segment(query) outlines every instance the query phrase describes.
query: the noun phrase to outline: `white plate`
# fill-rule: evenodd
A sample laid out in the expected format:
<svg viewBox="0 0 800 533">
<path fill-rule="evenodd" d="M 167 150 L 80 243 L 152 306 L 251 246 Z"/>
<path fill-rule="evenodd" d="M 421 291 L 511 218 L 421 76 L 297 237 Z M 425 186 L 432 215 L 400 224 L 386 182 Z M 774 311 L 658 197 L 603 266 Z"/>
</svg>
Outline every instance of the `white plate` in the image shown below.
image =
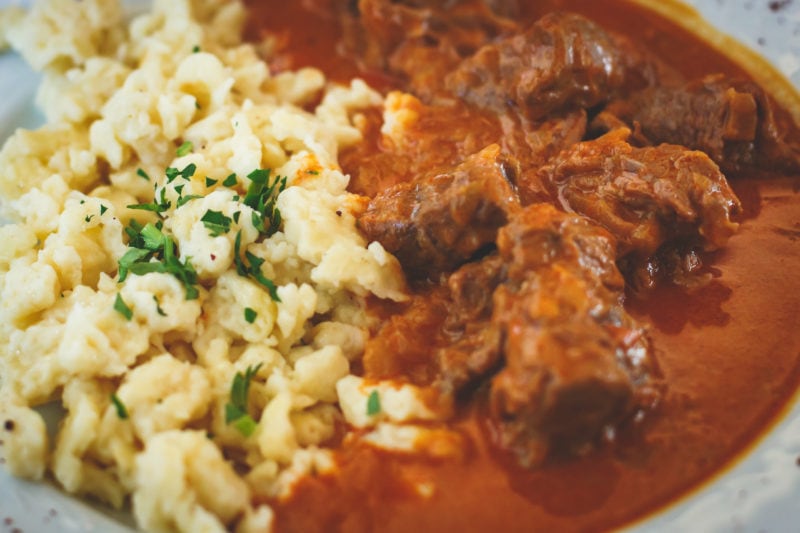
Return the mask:
<svg viewBox="0 0 800 533">
<path fill-rule="evenodd" d="M 793 533 L 800 531 L 800 430 L 800 395 L 780 421 L 748 454 L 722 475 L 690 496 L 628 529 L 630 533 L 657 531 L 748 532 Z M 0 532 L 18 531 L 49 533 L 71 533 L 86 532 L 131 533 L 129 516 L 95 508 L 46 484 L 34 484 L 12 478 L 0 468 Z M 800 1 L 778 0 L 687 0 L 718 26 L 766 57 L 790 79 L 796 87 L 800 87 Z M 4 139 L 17 127 L 33 127 L 44 120 L 34 107 L 34 93 L 38 78 L 16 54 L 0 54 L 0 140 Z M 29 2 L 0 1 L 0 7 Z"/>
</svg>

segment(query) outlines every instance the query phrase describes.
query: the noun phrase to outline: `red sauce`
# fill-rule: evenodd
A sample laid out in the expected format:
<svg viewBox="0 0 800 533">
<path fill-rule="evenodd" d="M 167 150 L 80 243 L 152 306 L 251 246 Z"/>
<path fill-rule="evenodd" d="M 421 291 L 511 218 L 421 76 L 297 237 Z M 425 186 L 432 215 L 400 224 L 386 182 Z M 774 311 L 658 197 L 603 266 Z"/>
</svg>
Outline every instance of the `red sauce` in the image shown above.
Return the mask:
<svg viewBox="0 0 800 533">
<path fill-rule="evenodd" d="M 482 427 L 476 407 L 459 415 L 456 425 L 467 437 L 469 449 L 463 460 L 433 461 L 387 454 L 361 445 L 343 447 L 339 452 L 340 474 L 303 480 L 289 500 L 275 503 L 279 531 L 531 531 L 577 531 L 605 529 L 627 524 L 681 497 L 725 468 L 770 426 L 800 384 L 800 329 L 796 328 L 800 307 L 800 214 L 799 179 L 754 177 L 731 180 L 744 205 L 746 217 L 738 234 L 711 260 L 713 279 L 708 285 L 690 292 L 674 287 L 661 287 L 644 300 L 629 298 L 628 309 L 642 322 L 650 325 L 656 356 L 669 389 L 659 409 L 639 427 L 621 434 L 616 445 L 579 458 L 552 463 L 534 471 L 522 470 L 490 444 L 489 429 Z M 672 23 L 634 6 L 579 0 L 551 0 L 536 3 L 525 16 L 535 17 L 554 8 L 566 8 L 586 15 L 641 42 L 689 78 L 716 71 L 741 74 L 739 68 Z M 336 25 L 322 14 L 305 12 L 300 2 L 282 2 L 269 6 L 252 2 L 251 36 L 261 31 L 275 32 L 286 40 L 282 68 L 315 65 L 335 79 L 346 79 L 360 72 L 356 65 L 333 53 L 338 39 Z M 410 488 L 421 482 L 433 488 L 431 497 L 421 497 Z M 392 80 L 368 73 L 384 90 Z"/>
</svg>

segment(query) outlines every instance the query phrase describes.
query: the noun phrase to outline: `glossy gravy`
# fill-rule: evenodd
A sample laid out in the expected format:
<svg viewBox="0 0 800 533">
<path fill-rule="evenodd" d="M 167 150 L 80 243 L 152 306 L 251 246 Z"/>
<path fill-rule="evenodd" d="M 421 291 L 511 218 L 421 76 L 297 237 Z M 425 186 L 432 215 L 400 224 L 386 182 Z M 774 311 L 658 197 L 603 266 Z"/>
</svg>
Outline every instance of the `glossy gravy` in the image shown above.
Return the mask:
<svg viewBox="0 0 800 533">
<path fill-rule="evenodd" d="M 491 445 L 490 429 L 482 424 L 480 389 L 470 407 L 454 423 L 467 436 L 470 448 L 462 461 L 432 461 L 387 454 L 361 445 L 340 448 L 340 475 L 305 479 L 289 500 L 275 502 L 278 531 L 545 531 L 598 530 L 624 525 L 676 500 L 721 471 L 767 430 L 800 385 L 800 277 L 796 270 L 800 262 L 800 177 L 755 175 L 729 178 L 746 211 L 738 234 L 708 261 L 712 282 L 691 292 L 670 285 L 657 288 L 645 301 L 629 297 L 626 305 L 636 319 L 649 326 L 658 363 L 668 388 L 661 405 L 640 426 L 621 433 L 615 445 L 583 457 L 550 463 L 533 471 L 524 470 Z M 552 9 L 570 9 L 639 41 L 689 78 L 716 71 L 742 75 L 741 69 L 677 26 L 641 8 L 621 2 L 613 6 L 589 0 L 551 0 L 539 2 L 524 15 L 531 20 Z M 254 36 L 265 30 L 277 35 L 284 52 L 277 68 L 319 67 L 334 79 L 346 80 L 357 74 L 381 90 L 392 88 L 392 79 L 381 73 L 360 71 L 352 61 L 333 53 L 339 36 L 336 23 L 319 12 L 306 12 L 302 2 L 252 3 L 249 35 Z M 414 494 L 410 485 L 431 487 L 430 498 Z"/>
</svg>

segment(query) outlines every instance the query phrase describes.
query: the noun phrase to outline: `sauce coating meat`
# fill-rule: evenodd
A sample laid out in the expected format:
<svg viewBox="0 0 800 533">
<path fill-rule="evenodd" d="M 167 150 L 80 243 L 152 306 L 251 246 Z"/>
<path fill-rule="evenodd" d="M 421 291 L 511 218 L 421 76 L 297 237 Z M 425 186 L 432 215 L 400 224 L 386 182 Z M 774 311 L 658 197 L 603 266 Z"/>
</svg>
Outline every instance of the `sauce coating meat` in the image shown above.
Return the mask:
<svg viewBox="0 0 800 533">
<path fill-rule="evenodd" d="M 370 240 L 376 240 L 399 258 L 406 274 L 412 278 L 434 276 L 443 271 L 448 271 L 466 262 L 484 247 L 493 243 L 499 227 L 505 224 L 509 214 L 519 208 L 519 202 L 513 189 L 514 164 L 503 157 L 497 145 L 491 145 L 480 152 L 469 157 L 450 172 L 437 173 L 391 187 L 374 198 L 365 214 L 359 220 L 359 225 Z"/>
<path fill-rule="evenodd" d="M 675 246 L 713 250 L 723 247 L 739 227 L 733 219 L 741 213 L 741 205 L 724 176 L 705 153 L 667 144 L 636 148 L 627 143 L 631 131 L 621 127 L 595 140 L 578 143 L 565 150 L 540 169 L 539 175 L 546 184 L 557 204 L 566 210 L 584 215 L 609 230 L 618 240 L 621 255 L 646 271 L 635 278 L 641 283 L 647 272 L 664 252 Z M 652 286 L 655 280 L 647 280 L 646 286 Z"/>
<path fill-rule="evenodd" d="M 492 325 L 500 330 L 501 348 L 505 365 L 492 379 L 489 398 L 492 415 L 498 424 L 500 444 L 514 452 L 523 466 L 537 465 L 554 449 L 563 454 L 577 451 L 593 442 L 604 428 L 612 427 L 637 409 L 650 407 L 657 394 L 650 382 L 651 366 L 649 343 L 644 332 L 622 307 L 624 282 L 615 264 L 615 245 L 613 237 L 582 217 L 562 213 L 547 204 L 533 204 L 525 209 L 500 231 L 497 250 L 507 266 L 507 281 L 495 291 Z"/>
<path fill-rule="evenodd" d="M 609 33 L 593 22 L 576 14 L 559 12 L 546 15 L 534 23 L 529 29 L 484 46 L 472 56 L 464 60 L 447 78 L 447 86 L 455 94 L 471 104 L 499 112 L 514 108 L 530 120 L 536 121 L 567 108 L 590 108 L 603 102 L 614 96 L 627 93 L 634 89 L 652 85 L 655 81 L 654 65 L 643 59 L 635 48 L 623 38 Z"/>
<path fill-rule="evenodd" d="M 724 59 L 673 25 L 623 2 L 608 10 L 584 0 L 551 0 L 535 4 L 476 0 L 310 3 L 339 25 L 341 33 L 331 36 L 362 74 L 383 80 L 387 105 L 365 116 L 365 141 L 339 158 L 351 178 L 350 189 L 371 199 L 358 224 L 369 239 L 379 241 L 401 261 L 414 293 L 406 305 L 378 311 L 385 319 L 365 347 L 364 377 L 406 381 L 450 397 L 457 407 L 450 423 L 471 445 L 460 461 L 437 463 L 388 455 L 360 445 L 344 446 L 338 478 L 306 481 L 278 515 L 286 530 L 318 528 L 401 531 L 412 529 L 521 530 L 534 523 L 543 529 L 582 530 L 614 527 L 665 503 L 716 471 L 759 431 L 800 381 L 799 337 L 783 329 L 787 312 L 800 306 L 795 296 L 766 310 L 746 311 L 753 302 L 782 294 L 787 279 L 769 259 L 778 237 L 766 228 L 790 222 L 792 208 L 767 207 L 753 223 L 763 194 L 796 206 L 790 183 L 798 167 L 797 128 L 760 88 Z M 771 351 L 769 363 L 744 355 L 742 336 L 725 326 L 760 319 L 759 326 L 780 337 L 781 349 Z M 421 501 L 394 487 L 398 479 L 424 479 L 447 489 Z M 730 446 L 717 447 L 715 435 L 731 435 Z M 719 268 L 735 281 L 736 291 L 729 290 Z M 296 511 L 310 505 L 317 510 L 300 519 Z M 754 268 L 762 273 L 757 281 L 744 280 Z M 745 251 L 752 242 L 762 260 Z M 754 388 L 752 374 L 764 380 Z"/>
<path fill-rule="evenodd" d="M 495 250 L 484 267 L 464 269 L 450 285 L 463 290 L 464 285 L 480 286 L 470 276 L 501 282 L 483 286 L 482 312 L 491 318 L 470 326 L 471 316 L 455 329 L 450 318 L 446 329 L 470 334 L 439 336 L 435 359 L 446 394 L 493 374 L 489 403 L 498 428 L 498 444 L 514 452 L 525 466 L 541 464 L 550 451 L 584 450 L 644 406 L 655 404 L 656 390 L 648 385 L 647 401 L 634 401 L 637 385 L 650 380 L 648 369 L 655 367 L 645 333 L 624 311 L 621 303 L 625 284 L 614 262 L 629 254 L 649 266 L 658 250 L 673 242 L 713 249 L 723 246 L 738 226 L 733 220 L 741 205 L 715 163 L 704 154 L 674 144 L 636 148 L 627 143 L 631 130 L 620 127 L 599 138 L 564 146 L 560 153 L 532 158 L 522 146 L 491 144 L 450 169 L 442 160 L 428 173 L 407 175 L 402 182 L 376 194 L 358 223 L 366 236 L 396 255 L 411 280 L 443 281 L 456 268 Z M 655 81 L 655 63 L 641 59 L 631 46 L 578 14 L 556 13 L 537 20 L 529 30 L 481 47 L 452 70 L 438 98 L 454 95 L 466 104 L 501 116 L 514 115 L 528 130 L 550 114 L 590 108 Z M 584 217 L 561 220 L 551 204 Z M 448 306 L 450 316 L 464 317 L 456 297 Z M 449 113 L 452 105 L 439 106 L 434 98 L 427 111 Z M 595 223 L 611 232 L 602 239 L 594 235 Z"/>
<path fill-rule="evenodd" d="M 637 133 L 637 140 L 643 144 L 674 143 L 705 152 L 725 171 L 734 173 L 753 168 L 772 169 L 793 173 L 800 169 L 800 145 L 784 141 L 789 125 L 776 119 L 769 99 L 761 88 L 749 81 L 730 79 L 718 73 L 678 86 L 651 87 L 609 104 L 595 121 L 599 127 L 618 127 L 620 122 L 631 125 Z"/>
</svg>

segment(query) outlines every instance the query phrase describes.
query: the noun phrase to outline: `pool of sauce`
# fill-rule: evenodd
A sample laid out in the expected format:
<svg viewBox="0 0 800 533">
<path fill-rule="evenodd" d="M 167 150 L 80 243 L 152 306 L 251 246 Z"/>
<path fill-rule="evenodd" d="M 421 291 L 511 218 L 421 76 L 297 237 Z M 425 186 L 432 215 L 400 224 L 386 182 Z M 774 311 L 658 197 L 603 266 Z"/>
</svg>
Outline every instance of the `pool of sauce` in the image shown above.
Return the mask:
<svg viewBox="0 0 800 533">
<path fill-rule="evenodd" d="M 535 470 L 522 470 L 490 444 L 490 429 L 482 426 L 479 400 L 453 423 L 467 436 L 468 449 L 462 460 L 435 461 L 389 454 L 361 445 L 344 446 L 338 453 L 340 468 L 337 476 L 310 477 L 301 482 L 289 499 L 275 503 L 278 531 L 557 531 L 605 530 L 632 522 L 680 498 L 718 474 L 770 427 L 800 384 L 800 274 L 800 177 L 751 175 L 730 180 L 746 209 L 740 232 L 710 260 L 710 283 L 690 291 L 672 286 L 661 287 L 644 299 L 628 298 L 627 307 L 638 320 L 648 325 L 660 369 L 668 387 L 660 407 L 640 424 L 621 433 L 616 444 L 583 457 L 553 462 Z M 539 2 L 524 15 L 532 19 L 551 9 L 569 9 L 583 14 L 642 43 L 689 78 L 716 71 L 742 74 L 736 65 L 672 23 L 632 5 L 599 3 L 588 0 L 550 0 Z M 361 73 L 353 62 L 334 53 L 338 37 L 337 25 L 322 12 L 306 12 L 301 1 L 267 4 L 251 1 L 250 34 L 254 39 L 266 31 L 280 36 L 286 51 L 276 68 L 320 67 L 330 78 L 344 81 L 358 74 L 383 91 L 391 87 L 391 79 L 379 73 Z M 431 488 L 424 497 L 410 489 L 417 485 Z"/>
</svg>

